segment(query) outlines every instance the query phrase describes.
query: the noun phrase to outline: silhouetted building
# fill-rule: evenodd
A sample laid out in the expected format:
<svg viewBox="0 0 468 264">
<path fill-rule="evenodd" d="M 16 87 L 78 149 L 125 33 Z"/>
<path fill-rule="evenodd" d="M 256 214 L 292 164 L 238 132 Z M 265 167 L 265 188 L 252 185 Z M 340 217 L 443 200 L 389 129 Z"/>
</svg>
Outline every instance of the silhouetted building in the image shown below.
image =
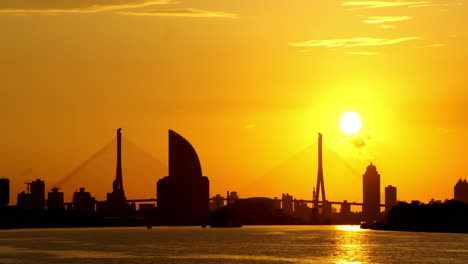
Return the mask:
<svg viewBox="0 0 468 264">
<path fill-rule="evenodd" d="M 333 208 L 331 203 L 328 202 L 328 200 L 324 200 L 323 202 L 322 209 L 322 214 L 325 218 L 326 222 L 330 218 L 332 211 Z"/>
<path fill-rule="evenodd" d="M 3 178 L 1 178 L 0 181 L 0 206 L 7 206 L 9 203 L 10 188 L 10 184 L 9 179 Z"/>
<path fill-rule="evenodd" d="M 169 130 L 169 176 L 167 176 L 157 182 L 157 199 L 158 209 L 161 214 L 160 220 L 162 225 L 207 225 L 209 214 L 209 181 L 207 177 L 203 176 L 199 159 L 195 150 L 187 140 L 172 130 Z"/>
<path fill-rule="evenodd" d="M 468 183 L 466 179 L 463 180 L 463 182 L 460 178 L 459 180 L 455 186 L 454 187 L 454 199 L 457 201 L 462 201 L 460 202 L 468 203 Z"/>
<path fill-rule="evenodd" d="M 35 180 L 37 181 L 32 181 L 30 184 L 30 190 L 32 202 L 32 209 L 37 210 L 44 210 L 45 208 L 45 182 L 39 179 Z"/>
<path fill-rule="evenodd" d="M 73 211 L 74 211 L 82 215 L 89 215 L 94 213 L 95 211 L 95 198 L 91 196 L 90 192 L 85 192 L 85 188 L 81 188 L 80 187 L 79 192 L 75 192 L 73 196 Z"/>
<path fill-rule="evenodd" d="M 229 197 L 229 203 L 232 204 L 236 203 L 237 202 L 239 198 L 237 192 L 233 191 L 235 192 L 230 192 Z"/>
<path fill-rule="evenodd" d="M 64 194 L 63 192 L 59 192 L 57 187 L 53 187 L 51 192 L 48 193 L 47 206 L 47 210 L 51 211 L 64 210 Z"/>
<path fill-rule="evenodd" d="M 213 210 L 220 208 L 224 206 L 224 197 L 219 194 L 215 195 L 217 196 L 212 197 L 212 200 L 210 204 L 210 209 Z"/>
<path fill-rule="evenodd" d="M 370 220 L 375 220 L 379 217 L 380 211 L 380 175 L 377 171 L 376 167 L 371 163 L 367 168 L 365 173 L 363 176 L 363 205 L 362 210 L 364 219 L 369 221 Z"/>
<path fill-rule="evenodd" d="M 376 224 L 370 226 L 371 229 L 375 229 L 428 232 L 442 232 L 447 233 L 451 232 L 462 233 L 468 233 L 468 204 L 459 201 L 451 200 L 446 200 L 444 203 L 433 201 L 433 203 L 427 204 L 421 203 L 418 201 L 412 201 L 411 203 L 401 202 L 387 213 L 387 221 L 380 221 Z"/>
<path fill-rule="evenodd" d="M 155 204 L 139 204 L 139 210 L 140 212 L 149 213 L 154 211 L 155 209 Z"/>
<path fill-rule="evenodd" d="M 122 146 L 121 141 L 121 127 L 117 131 L 117 142 L 116 173 L 116 177 L 113 183 L 113 191 L 107 194 L 107 200 L 101 205 L 99 209 L 106 215 L 125 215 L 128 211 L 130 207 L 126 202 L 126 199 L 123 186 L 122 168 L 121 153 L 122 153 L 121 146 Z"/>
<path fill-rule="evenodd" d="M 340 212 L 342 216 L 346 216 L 350 214 L 351 212 L 351 207 L 349 203 L 348 204 L 347 200 L 344 200 L 342 204 L 341 203 L 341 207 Z"/>
<path fill-rule="evenodd" d="M 298 211 L 300 207 L 301 202 L 299 202 L 301 201 L 294 198 L 293 201 L 293 213 L 295 216 Z"/>
<path fill-rule="evenodd" d="M 310 223 L 312 215 L 312 208 L 309 208 L 304 200 L 297 200 L 295 198 L 293 203 L 294 205 L 294 217 L 295 217 L 301 221 L 303 223 Z"/>
<path fill-rule="evenodd" d="M 246 225 L 253 224 L 274 224 L 276 220 L 275 217 L 277 212 L 274 207 L 274 200 L 269 198 L 257 197 L 240 200 L 234 207 L 236 211 L 240 215 L 241 223 Z"/>
<path fill-rule="evenodd" d="M 283 214 L 292 216 L 294 211 L 293 210 L 293 196 L 289 195 L 288 193 L 286 194 L 283 193 L 282 196 L 282 208 Z"/>
<path fill-rule="evenodd" d="M 388 211 L 397 205 L 397 188 L 391 185 L 390 185 L 385 188 L 385 210 Z"/>
<path fill-rule="evenodd" d="M 26 210 L 31 210 L 32 208 L 32 197 L 30 193 L 29 192 L 29 187 L 27 192 L 24 192 L 24 191 L 18 194 L 17 199 L 17 206 L 19 209 Z"/>
<path fill-rule="evenodd" d="M 275 210 L 281 211 L 282 210 L 281 207 L 281 200 L 276 197 L 274 197 L 273 203 L 274 201 L 274 206 Z"/>
</svg>

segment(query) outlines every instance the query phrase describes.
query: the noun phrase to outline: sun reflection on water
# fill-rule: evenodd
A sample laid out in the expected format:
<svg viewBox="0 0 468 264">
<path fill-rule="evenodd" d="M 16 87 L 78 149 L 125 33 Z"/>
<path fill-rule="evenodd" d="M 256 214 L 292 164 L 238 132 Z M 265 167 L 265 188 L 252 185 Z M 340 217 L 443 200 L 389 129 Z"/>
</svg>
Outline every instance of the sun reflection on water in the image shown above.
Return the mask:
<svg viewBox="0 0 468 264">
<path fill-rule="evenodd" d="M 358 226 L 336 226 L 335 240 L 330 249 L 330 254 L 335 263 L 342 264 L 355 264 L 370 263 L 370 255 L 372 247 L 372 241 L 370 241 L 366 231 L 362 229 Z"/>
<path fill-rule="evenodd" d="M 360 226 L 356 225 L 339 225 L 335 226 L 336 231 L 337 230 L 348 231 L 366 231 L 366 229 L 361 229 Z"/>
</svg>

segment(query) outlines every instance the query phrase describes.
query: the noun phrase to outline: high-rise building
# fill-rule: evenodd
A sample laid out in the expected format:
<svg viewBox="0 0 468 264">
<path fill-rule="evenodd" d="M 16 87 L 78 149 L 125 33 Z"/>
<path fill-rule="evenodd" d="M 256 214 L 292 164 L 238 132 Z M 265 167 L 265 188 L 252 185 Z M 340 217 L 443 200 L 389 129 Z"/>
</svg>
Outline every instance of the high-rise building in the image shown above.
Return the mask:
<svg viewBox="0 0 468 264">
<path fill-rule="evenodd" d="M 95 198 L 91 196 L 90 192 L 85 192 L 85 188 L 81 188 L 80 187 L 79 192 L 75 192 L 73 196 L 73 211 L 74 211 L 81 215 L 89 215 L 94 213 L 95 211 Z"/>
<path fill-rule="evenodd" d="M 326 217 L 327 221 L 328 221 L 332 213 L 334 208 L 333 208 L 331 203 L 327 200 L 324 200 L 323 203 L 322 208 L 322 212 L 321 212 L 324 217 Z"/>
<path fill-rule="evenodd" d="M 64 210 L 64 194 L 63 192 L 59 192 L 57 187 L 53 187 L 51 192 L 48 193 L 47 206 L 47 210 L 50 211 Z"/>
<path fill-rule="evenodd" d="M 281 210 L 281 200 L 276 197 L 274 197 L 274 206 L 275 210 Z"/>
<path fill-rule="evenodd" d="M 234 192 L 230 192 L 229 195 L 229 203 L 231 204 L 235 204 L 239 199 L 237 192 L 233 191 Z"/>
<path fill-rule="evenodd" d="M 293 200 L 293 214 L 295 215 L 296 213 L 299 209 L 301 205 L 301 200 L 297 200 L 295 197 Z"/>
<path fill-rule="evenodd" d="M 454 187 L 454 199 L 461 202 L 468 203 L 468 183 L 466 179 L 463 180 L 463 182 L 460 178 L 459 180 Z"/>
<path fill-rule="evenodd" d="M 32 197 L 28 189 L 28 192 L 23 191 L 17 195 L 17 207 L 23 210 L 31 210 L 32 206 Z"/>
<path fill-rule="evenodd" d="M 351 205 L 346 201 L 348 200 L 344 200 L 342 204 L 341 203 L 341 207 L 340 212 L 342 216 L 345 216 L 350 214 L 351 212 Z"/>
<path fill-rule="evenodd" d="M 390 185 L 385 188 L 385 210 L 388 211 L 397 205 L 397 188 L 391 185 Z"/>
<path fill-rule="evenodd" d="M 180 135 L 169 129 L 169 175 L 161 179 L 157 182 L 157 206 L 161 216 L 159 220 L 165 225 L 207 225 L 209 213 L 209 181 L 207 177 L 203 176 L 199 159 L 195 150 L 189 142 Z"/>
<path fill-rule="evenodd" d="M 37 210 L 44 210 L 45 208 L 45 182 L 39 179 L 36 180 L 31 182 L 30 185 L 30 190 L 32 202 L 32 209 Z"/>
<path fill-rule="evenodd" d="M 301 222 L 306 223 L 310 222 L 312 214 L 312 208 L 309 208 L 304 200 L 297 200 L 295 198 L 293 202 L 294 206 L 294 217 L 300 220 Z"/>
<path fill-rule="evenodd" d="M 217 196 L 212 197 L 210 205 L 210 209 L 213 210 L 215 210 L 223 207 L 224 205 L 224 197 L 219 194 L 215 195 Z"/>
<path fill-rule="evenodd" d="M 293 214 L 293 196 L 288 194 L 289 193 L 285 194 L 283 192 L 282 197 L 282 206 L 283 214 L 292 216 Z"/>
<path fill-rule="evenodd" d="M 9 179 L 3 178 L 1 178 L 0 181 L 0 206 L 7 206 L 9 203 L 10 188 Z"/>
<path fill-rule="evenodd" d="M 380 211 L 380 175 L 377 171 L 376 167 L 371 163 L 367 168 L 365 173 L 363 176 L 363 206 L 362 210 L 364 219 L 368 221 L 375 220 L 379 217 Z"/>
</svg>

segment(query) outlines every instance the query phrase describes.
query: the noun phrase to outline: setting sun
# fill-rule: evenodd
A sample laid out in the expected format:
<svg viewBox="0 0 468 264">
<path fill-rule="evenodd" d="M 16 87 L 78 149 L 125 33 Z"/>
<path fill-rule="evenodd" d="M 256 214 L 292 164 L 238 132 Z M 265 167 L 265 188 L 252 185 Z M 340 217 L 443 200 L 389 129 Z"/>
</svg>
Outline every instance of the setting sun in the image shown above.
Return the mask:
<svg viewBox="0 0 468 264">
<path fill-rule="evenodd" d="M 348 134 L 353 134 L 359 131 L 361 127 L 361 119 L 359 115 L 357 113 L 353 112 L 348 112 L 344 114 L 343 115 L 340 120 L 340 127 L 342 131 Z"/>
</svg>

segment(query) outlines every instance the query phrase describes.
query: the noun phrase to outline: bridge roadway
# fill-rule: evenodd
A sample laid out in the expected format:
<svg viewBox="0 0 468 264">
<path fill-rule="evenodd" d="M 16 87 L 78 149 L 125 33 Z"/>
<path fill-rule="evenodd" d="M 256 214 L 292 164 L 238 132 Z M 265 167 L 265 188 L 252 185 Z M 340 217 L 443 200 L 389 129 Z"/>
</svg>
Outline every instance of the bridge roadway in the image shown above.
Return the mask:
<svg viewBox="0 0 468 264">
<path fill-rule="evenodd" d="M 148 198 L 150 199 L 130 199 L 125 201 L 131 203 L 136 202 L 157 202 L 157 199 L 153 198 Z M 362 206 L 363 204 L 364 203 L 351 202 L 347 202 L 348 205 L 353 206 Z M 340 202 L 328 201 L 329 204 L 340 205 L 344 204 L 344 202 Z M 300 201 L 308 203 L 314 203 L 314 201 L 312 200 L 297 200 L 295 201 Z M 71 202 L 67 203 L 63 203 L 66 205 L 72 205 L 73 203 L 74 202 Z M 105 201 L 95 201 L 96 204 L 104 202 Z M 385 204 L 380 204 L 380 207 L 385 207 Z M 319 204 L 323 204 L 322 200 L 317 203 Z M 282 199 L 278 199 L 274 201 L 282 201 Z M 222 200 L 227 201 L 226 197 Z M 211 198 L 209 200 L 211 201 L 215 199 Z M 239 198 L 239 200 L 244 200 L 241 198 Z"/>
<path fill-rule="evenodd" d="M 139 199 L 127 200 L 127 202 L 157 202 L 157 199 L 153 198 L 149 198 L 151 199 Z M 346 203 L 352 206 L 361 206 L 364 204 L 362 203 L 352 202 L 348 202 Z M 341 205 L 345 203 L 344 202 L 340 202 L 328 201 L 329 204 Z M 300 201 L 308 203 L 314 203 L 314 201 L 312 200 L 297 200 L 295 201 Z M 380 207 L 385 207 L 385 204 L 380 204 Z M 319 204 L 323 204 L 322 200 L 317 203 Z M 274 201 L 282 201 L 282 199 L 278 199 Z M 227 201 L 227 197 L 222 200 Z M 212 198 L 210 198 L 210 201 L 215 200 Z M 242 200 L 240 197 L 239 200 Z"/>
</svg>

